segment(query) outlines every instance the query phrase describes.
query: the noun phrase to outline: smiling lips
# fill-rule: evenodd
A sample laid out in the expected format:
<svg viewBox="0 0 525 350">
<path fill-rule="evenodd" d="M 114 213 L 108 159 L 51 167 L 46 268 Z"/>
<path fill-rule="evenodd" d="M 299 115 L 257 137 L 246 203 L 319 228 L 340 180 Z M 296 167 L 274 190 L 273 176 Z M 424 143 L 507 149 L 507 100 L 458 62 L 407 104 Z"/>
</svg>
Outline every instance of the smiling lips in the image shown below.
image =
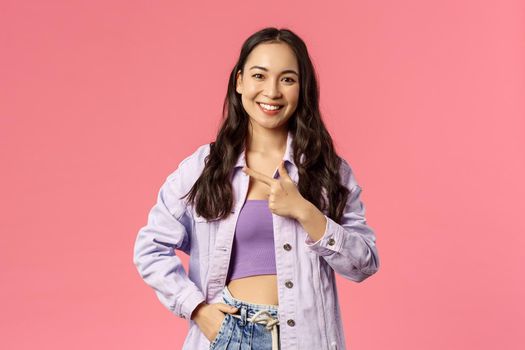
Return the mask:
<svg viewBox="0 0 525 350">
<path fill-rule="evenodd" d="M 264 103 L 257 102 L 257 104 L 261 110 L 262 111 L 266 114 L 269 115 L 275 115 L 279 113 L 283 107 L 282 105 L 271 105 Z M 277 106 L 280 108 L 275 108 L 275 106 Z"/>
<path fill-rule="evenodd" d="M 278 105 L 268 104 L 257 102 L 260 108 L 265 114 L 272 115 L 278 114 L 281 109 L 282 109 L 283 105 Z"/>
<path fill-rule="evenodd" d="M 256 102 L 258 103 L 264 106 L 264 107 L 282 107 L 282 105 L 278 104 L 265 103 L 261 102 Z M 271 108 L 267 108 L 269 109 Z"/>
</svg>

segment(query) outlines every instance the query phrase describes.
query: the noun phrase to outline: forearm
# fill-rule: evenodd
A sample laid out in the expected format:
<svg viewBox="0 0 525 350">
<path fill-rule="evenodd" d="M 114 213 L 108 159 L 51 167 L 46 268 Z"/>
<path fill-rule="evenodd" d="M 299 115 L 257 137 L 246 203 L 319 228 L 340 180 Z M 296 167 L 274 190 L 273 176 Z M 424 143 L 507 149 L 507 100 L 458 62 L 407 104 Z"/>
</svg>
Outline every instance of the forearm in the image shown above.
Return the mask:
<svg viewBox="0 0 525 350">
<path fill-rule="evenodd" d="M 297 217 L 297 221 L 301 224 L 303 228 L 308 234 L 311 240 L 315 242 L 319 240 L 324 234 L 326 230 L 327 221 L 325 215 L 314 205 L 310 201 L 305 200 L 305 201 L 298 211 Z"/>
<path fill-rule="evenodd" d="M 379 259 L 375 245 L 375 237 L 374 232 L 366 223 L 364 219 L 360 220 L 355 220 L 352 224 L 345 227 L 328 218 L 311 203 L 307 202 L 299 207 L 296 218 L 301 224 L 308 235 L 305 241 L 306 245 L 325 259 L 330 266 L 338 273 L 348 279 L 359 282 L 362 281 L 377 271 L 379 264 Z"/>
</svg>

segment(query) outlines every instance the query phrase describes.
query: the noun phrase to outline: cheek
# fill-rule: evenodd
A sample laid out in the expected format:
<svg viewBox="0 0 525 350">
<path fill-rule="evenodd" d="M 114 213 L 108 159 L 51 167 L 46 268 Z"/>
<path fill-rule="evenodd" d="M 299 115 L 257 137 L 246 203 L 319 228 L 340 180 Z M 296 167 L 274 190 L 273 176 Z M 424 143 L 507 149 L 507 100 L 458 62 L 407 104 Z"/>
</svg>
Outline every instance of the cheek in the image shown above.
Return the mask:
<svg viewBox="0 0 525 350">
<path fill-rule="evenodd" d="M 252 108 L 253 100 L 253 96 L 249 93 L 244 93 L 242 97 L 242 101 L 244 106 L 250 108 Z"/>
<path fill-rule="evenodd" d="M 251 85 L 247 85 L 246 87 L 245 85 L 245 91 L 244 96 L 245 94 L 247 98 L 250 99 L 254 98 L 256 95 L 258 90 L 256 86 Z"/>
<path fill-rule="evenodd" d="M 294 98 L 294 99 L 288 101 L 290 101 L 290 105 L 294 111 L 297 108 L 298 104 L 298 98 Z"/>
<path fill-rule="evenodd" d="M 298 88 L 288 91 L 288 101 L 293 104 L 297 104 L 299 99 L 299 95 L 300 91 L 299 88 Z"/>
</svg>

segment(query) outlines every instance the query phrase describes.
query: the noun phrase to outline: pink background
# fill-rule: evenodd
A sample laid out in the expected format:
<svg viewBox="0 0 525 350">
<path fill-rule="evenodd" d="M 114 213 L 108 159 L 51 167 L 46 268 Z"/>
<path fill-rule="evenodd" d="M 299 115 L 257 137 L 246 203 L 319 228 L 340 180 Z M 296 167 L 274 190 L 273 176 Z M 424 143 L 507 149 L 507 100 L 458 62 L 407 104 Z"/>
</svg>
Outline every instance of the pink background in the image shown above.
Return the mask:
<svg viewBox="0 0 525 350">
<path fill-rule="evenodd" d="M 523 1 L 412 1 L 265 2 L 97 1 L 1 1 L 0 5 L 0 140 L 1 182 L 0 349 L 179 349 L 187 332 L 186 321 L 169 313 L 140 278 L 132 262 L 134 240 L 165 178 L 183 158 L 214 137 L 229 75 L 245 37 L 266 26 L 289 27 L 306 41 L 320 78 L 322 111 L 339 153 L 351 163 L 362 187 L 369 225 L 375 228 L 382 267 L 378 273 L 360 285 L 338 277 L 347 342 L 351 350 L 400 349 L 515 349 L 524 347 L 525 234 L 525 6 Z"/>
</svg>

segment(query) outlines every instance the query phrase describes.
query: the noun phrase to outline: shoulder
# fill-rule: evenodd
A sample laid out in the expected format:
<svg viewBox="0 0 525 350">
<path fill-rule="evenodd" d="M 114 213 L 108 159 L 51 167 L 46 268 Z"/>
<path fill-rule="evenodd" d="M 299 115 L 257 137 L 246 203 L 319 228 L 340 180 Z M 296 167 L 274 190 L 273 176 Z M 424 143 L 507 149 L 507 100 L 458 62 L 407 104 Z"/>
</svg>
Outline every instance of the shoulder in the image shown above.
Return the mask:
<svg viewBox="0 0 525 350">
<path fill-rule="evenodd" d="M 210 154 L 210 144 L 206 143 L 198 146 L 192 153 L 188 155 L 179 162 L 175 170 L 172 171 L 167 177 L 167 181 L 170 182 L 178 180 L 183 187 L 191 187 L 195 182 L 203 171 L 206 157 Z"/>
<path fill-rule="evenodd" d="M 206 143 L 201 145 L 197 147 L 195 151 L 189 155 L 180 162 L 178 167 L 186 169 L 200 166 L 204 167 L 205 158 L 209 155 L 210 151 L 210 144 Z"/>
<path fill-rule="evenodd" d="M 340 171 L 344 173 L 348 172 L 351 169 L 349 164 L 346 159 L 340 156 L 341 162 L 340 167 Z"/>
<path fill-rule="evenodd" d="M 354 172 L 352 167 L 347 160 L 342 157 L 340 157 L 341 161 L 340 168 L 340 172 L 342 183 L 349 188 L 352 188 L 358 186 Z"/>
<path fill-rule="evenodd" d="M 342 179 L 344 180 L 352 170 L 350 165 L 346 159 L 340 156 L 339 157 L 341 160 L 340 166 L 339 168 Z"/>
</svg>

